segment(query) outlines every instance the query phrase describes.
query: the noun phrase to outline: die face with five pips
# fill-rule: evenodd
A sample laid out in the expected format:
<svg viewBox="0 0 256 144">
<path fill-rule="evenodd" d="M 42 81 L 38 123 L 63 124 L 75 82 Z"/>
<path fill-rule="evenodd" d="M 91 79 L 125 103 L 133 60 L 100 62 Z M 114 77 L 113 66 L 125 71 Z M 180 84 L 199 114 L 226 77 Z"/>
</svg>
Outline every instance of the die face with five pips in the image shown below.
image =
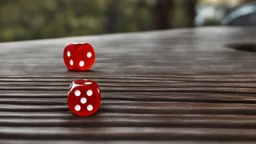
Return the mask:
<svg viewBox="0 0 256 144">
<path fill-rule="evenodd" d="M 73 71 L 85 71 L 90 69 L 93 65 L 95 61 L 95 53 L 93 48 L 90 44 L 86 43 L 70 43 L 64 48 L 63 55 L 64 62 L 68 70 Z"/>
<path fill-rule="evenodd" d="M 97 112 L 98 108 L 99 110 L 101 99 L 101 93 L 99 89 L 99 87 L 97 83 L 91 80 L 74 80 L 70 86 L 70 91 L 69 89 L 67 101 L 69 109 L 76 115 L 81 116 L 88 116 L 92 115 Z"/>
</svg>

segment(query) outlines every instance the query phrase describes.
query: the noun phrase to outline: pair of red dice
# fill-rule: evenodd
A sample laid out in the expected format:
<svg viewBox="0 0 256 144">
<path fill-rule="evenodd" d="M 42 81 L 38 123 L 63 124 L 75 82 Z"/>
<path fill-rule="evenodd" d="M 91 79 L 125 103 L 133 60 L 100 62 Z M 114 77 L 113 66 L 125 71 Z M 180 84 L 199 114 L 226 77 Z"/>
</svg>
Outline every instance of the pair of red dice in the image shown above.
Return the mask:
<svg viewBox="0 0 256 144">
<path fill-rule="evenodd" d="M 99 87 L 97 83 L 91 80 L 76 80 L 71 83 L 69 90 L 67 101 L 69 109 L 75 114 L 79 116 L 88 116 L 92 115 L 97 112 L 100 106 L 101 98 L 101 93 Z M 63 53 L 64 62 L 67 68 L 71 71 L 85 71 L 90 69 L 94 63 L 95 59 L 95 53 L 93 48 L 90 44 L 86 43 L 71 43 L 66 46 Z"/>
</svg>

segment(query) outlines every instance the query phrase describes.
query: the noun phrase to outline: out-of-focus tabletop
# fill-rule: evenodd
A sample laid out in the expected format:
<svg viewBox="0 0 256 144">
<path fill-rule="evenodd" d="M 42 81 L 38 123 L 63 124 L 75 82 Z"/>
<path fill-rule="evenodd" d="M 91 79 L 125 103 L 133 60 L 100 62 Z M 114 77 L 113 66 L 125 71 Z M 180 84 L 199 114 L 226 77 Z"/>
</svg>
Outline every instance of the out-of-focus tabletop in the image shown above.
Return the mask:
<svg viewBox="0 0 256 144">
<path fill-rule="evenodd" d="M 37 143 L 41 144 L 52 143 L 82 143 L 86 142 L 99 143 L 178 143 L 223 143 L 227 142 L 256 143 L 256 28 L 229 27 L 209 27 L 207 28 L 183 29 L 160 31 L 75 37 L 15 42 L 0 43 L 0 143 Z M 70 112 L 67 105 L 67 94 L 69 86 L 74 79 L 93 79 L 99 84 L 102 94 L 101 106 L 98 112 L 90 117 L 77 117 Z M 94 47 L 96 54 L 96 62 L 90 71 L 82 72 L 71 72 L 66 69 L 62 56 L 63 50 L 67 43 L 78 42 L 89 42 Z"/>
</svg>

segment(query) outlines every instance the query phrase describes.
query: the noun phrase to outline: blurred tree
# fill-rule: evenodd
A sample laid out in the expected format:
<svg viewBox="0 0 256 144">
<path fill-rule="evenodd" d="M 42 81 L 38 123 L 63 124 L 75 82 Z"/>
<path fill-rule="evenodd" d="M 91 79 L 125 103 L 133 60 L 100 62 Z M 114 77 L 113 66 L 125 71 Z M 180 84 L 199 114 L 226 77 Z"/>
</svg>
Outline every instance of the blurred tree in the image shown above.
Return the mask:
<svg viewBox="0 0 256 144">
<path fill-rule="evenodd" d="M 138 30 L 150 30 L 154 29 L 154 25 L 153 23 L 151 11 L 152 9 L 152 3 L 153 5 L 152 1 L 144 0 L 140 0 L 136 1 L 134 13 L 135 13 L 134 15 L 136 23 L 136 26 Z"/>
<path fill-rule="evenodd" d="M 184 6 L 183 8 L 186 14 L 187 21 L 187 25 L 188 27 L 192 27 L 194 26 L 194 22 L 196 15 L 196 10 L 197 0 L 183 0 L 183 4 Z"/>
<path fill-rule="evenodd" d="M 108 7 L 105 13 L 107 21 L 106 24 L 105 28 L 107 33 L 111 33 L 116 32 L 116 28 L 115 30 L 116 26 L 118 17 L 118 9 L 120 6 L 120 2 L 122 1 L 118 0 L 113 0 L 109 2 L 107 7 Z"/>
<path fill-rule="evenodd" d="M 172 20 L 170 13 L 170 11 L 172 7 L 172 0 L 157 0 L 153 11 L 154 12 L 153 16 L 154 18 L 154 22 L 156 29 L 166 29 L 171 28 L 170 22 L 170 18 Z"/>
</svg>

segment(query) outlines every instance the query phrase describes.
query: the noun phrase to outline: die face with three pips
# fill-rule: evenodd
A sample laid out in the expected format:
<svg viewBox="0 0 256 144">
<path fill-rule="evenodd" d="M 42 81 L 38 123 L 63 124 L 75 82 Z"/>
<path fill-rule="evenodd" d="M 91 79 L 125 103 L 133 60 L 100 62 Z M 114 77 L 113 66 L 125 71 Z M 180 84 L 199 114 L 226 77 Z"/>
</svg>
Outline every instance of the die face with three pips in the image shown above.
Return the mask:
<svg viewBox="0 0 256 144">
<path fill-rule="evenodd" d="M 91 80 L 74 80 L 70 86 L 70 91 L 69 89 L 67 101 L 69 109 L 76 115 L 81 116 L 90 116 L 97 112 L 98 108 L 99 110 L 101 99 L 101 93 L 99 87 L 97 83 Z"/>
<path fill-rule="evenodd" d="M 68 70 L 73 71 L 85 71 L 90 69 L 93 65 L 95 61 L 95 53 L 93 48 L 90 44 L 86 43 L 70 43 L 64 48 L 63 55 L 64 62 Z"/>
</svg>

